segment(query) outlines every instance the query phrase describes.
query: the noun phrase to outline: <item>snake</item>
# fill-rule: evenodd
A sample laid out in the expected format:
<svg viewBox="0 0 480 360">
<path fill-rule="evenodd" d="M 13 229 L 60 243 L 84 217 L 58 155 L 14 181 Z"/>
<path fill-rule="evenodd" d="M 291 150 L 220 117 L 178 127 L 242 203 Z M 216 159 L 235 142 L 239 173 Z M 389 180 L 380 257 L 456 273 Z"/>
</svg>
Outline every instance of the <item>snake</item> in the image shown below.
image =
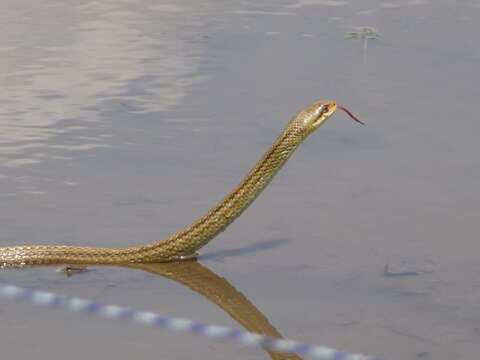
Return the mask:
<svg viewBox="0 0 480 360">
<path fill-rule="evenodd" d="M 192 224 L 162 240 L 145 245 L 122 248 L 107 248 L 83 246 L 48 245 L 32 245 L 4 247 L 0 248 L 0 263 L 3 267 L 12 266 L 58 264 L 112 264 L 168 262 L 196 258 L 196 251 L 202 247 L 224 230 L 237 218 L 241 215 L 269 184 L 273 178 L 288 160 L 301 143 L 335 113 L 337 109 L 343 110 L 355 121 L 364 124 L 346 108 L 337 104 L 333 101 L 316 101 L 297 113 L 286 126 L 274 142 L 260 159 L 232 191 Z"/>
</svg>

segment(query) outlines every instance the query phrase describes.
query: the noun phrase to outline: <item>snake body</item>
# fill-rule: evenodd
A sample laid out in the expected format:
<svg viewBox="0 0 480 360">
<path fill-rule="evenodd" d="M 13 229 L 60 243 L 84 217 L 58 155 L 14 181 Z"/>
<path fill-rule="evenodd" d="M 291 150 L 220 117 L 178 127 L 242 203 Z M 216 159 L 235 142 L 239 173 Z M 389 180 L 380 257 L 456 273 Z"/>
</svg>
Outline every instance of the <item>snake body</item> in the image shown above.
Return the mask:
<svg viewBox="0 0 480 360">
<path fill-rule="evenodd" d="M 5 247 L 0 249 L 0 263 L 4 266 L 32 265 L 37 264 L 108 264 L 164 262 L 173 261 L 195 256 L 195 252 L 224 230 L 251 204 L 269 183 L 274 176 L 282 167 L 302 141 L 322 124 L 339 108 L 348 112 L 355 120 L 359 121 L 344 108 L 331 101 L 317 101 L 295 115 L 276 140 L 246 176 L 229 194 L 191 225 L 160 241 L 141 246 L 122 248 L 99 248 L 95 247 L 43 245 Z"/>
</svg>

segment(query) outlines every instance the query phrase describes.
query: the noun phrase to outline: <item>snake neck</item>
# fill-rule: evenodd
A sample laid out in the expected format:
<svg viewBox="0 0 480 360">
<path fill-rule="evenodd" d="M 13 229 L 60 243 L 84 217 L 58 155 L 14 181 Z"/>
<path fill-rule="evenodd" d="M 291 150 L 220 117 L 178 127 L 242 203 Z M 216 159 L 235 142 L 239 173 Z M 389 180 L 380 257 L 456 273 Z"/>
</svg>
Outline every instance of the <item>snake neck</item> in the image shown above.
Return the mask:
<svg viewBox="0 0 480 360">
<path fill-rule="evenodd" d="M 249 205 L 257 198 L 290 157 L 305 137 L 300 124 L 294 118 L 283 131 L 272 145 L 244 178 L 229 194 L 191 225 L 163 240 L 152 244 L 136 248 L 134 249 L 143 255 L 139 262 L 164 261 L 172 261 L 193 254 L 222 231 L 246 210 Z M 162 254 L 163 259 L 158 259 L 158 254 Z"/>
</svg>

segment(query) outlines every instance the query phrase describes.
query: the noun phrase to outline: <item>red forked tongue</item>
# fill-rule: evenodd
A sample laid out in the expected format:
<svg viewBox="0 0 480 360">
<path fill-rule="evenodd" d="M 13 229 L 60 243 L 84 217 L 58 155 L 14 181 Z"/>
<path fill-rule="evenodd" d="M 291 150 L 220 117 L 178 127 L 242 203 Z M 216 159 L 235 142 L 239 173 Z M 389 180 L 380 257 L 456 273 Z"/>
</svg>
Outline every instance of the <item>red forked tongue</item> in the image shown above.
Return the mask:
<svg viewBox="0 0 480 360">
<path fill-rule="evenodd" d="M 363 125 L 367 125 L 365 123 L 360 120 L 355 116 L 346 108 L 342 106 L 338 105 L 337 104 L 337 108 L 342 110 L 346 112 L 353 120 Z"/>
</svg>

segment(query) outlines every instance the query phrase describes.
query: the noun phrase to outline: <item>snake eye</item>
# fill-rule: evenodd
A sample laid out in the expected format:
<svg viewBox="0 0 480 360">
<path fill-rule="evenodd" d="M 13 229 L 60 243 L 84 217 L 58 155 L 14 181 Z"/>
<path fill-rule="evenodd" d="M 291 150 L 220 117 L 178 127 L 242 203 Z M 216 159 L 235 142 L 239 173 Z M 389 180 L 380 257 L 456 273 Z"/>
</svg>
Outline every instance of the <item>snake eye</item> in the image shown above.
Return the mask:
<svg viewBox="0 0 480 360">
<path fill-rule="evenodd" d="M 327 104 L 323 104 L 325 105 L 322 105 L 318 111 L 318 115 L 319 117 L 326 113 L 327 111 L 328 113 L 329 108 Z"/>
</svg>

